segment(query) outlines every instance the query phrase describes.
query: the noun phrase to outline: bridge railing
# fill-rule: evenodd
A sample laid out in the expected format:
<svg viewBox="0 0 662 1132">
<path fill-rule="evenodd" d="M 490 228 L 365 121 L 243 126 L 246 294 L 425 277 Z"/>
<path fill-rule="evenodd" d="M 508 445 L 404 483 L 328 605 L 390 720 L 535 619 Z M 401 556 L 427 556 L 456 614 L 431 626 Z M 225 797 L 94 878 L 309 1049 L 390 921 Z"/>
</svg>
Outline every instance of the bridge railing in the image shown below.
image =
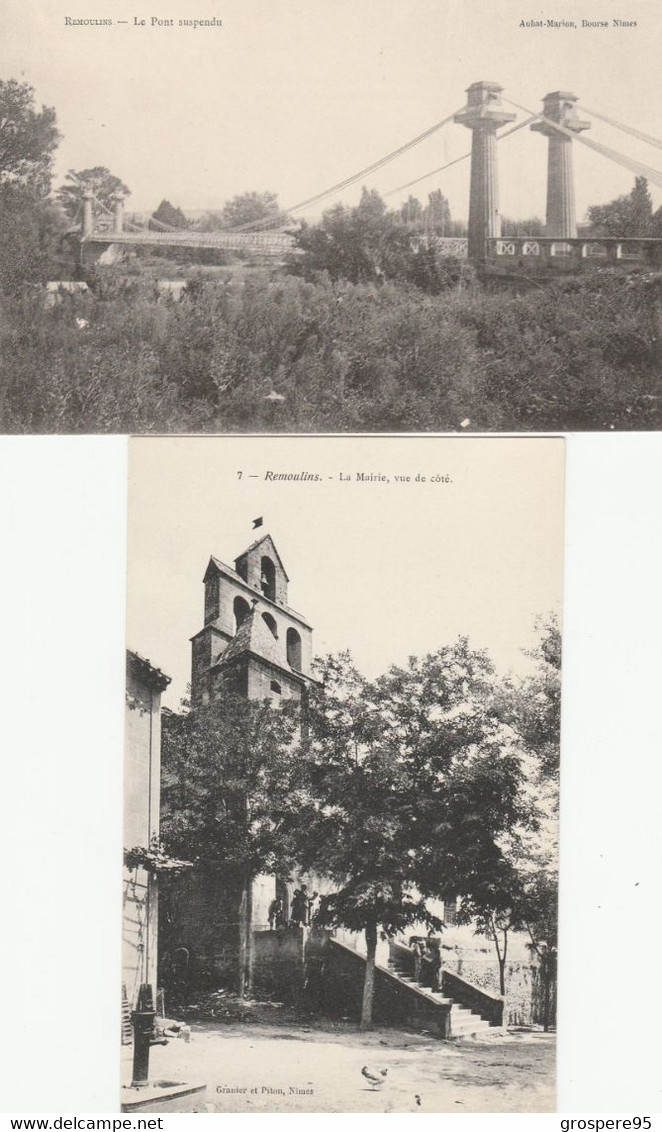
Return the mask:
<svg viewBox="0 0 662 1132">
<path fill-rule="evenodd" d="M 637 263 L 650 265 L 662 263 L 662 239 L 648 238 L 584 237 L 579 238 L 527 237 L 511 237 L 489 238 L 487 242 L 487 261 L 506 267 L 509 263 L 514 266 L 535 269 L 540 267 L 581 269 L 590 266 L 610 265 L 630 266 Z"/>
<path fill-rule="evenodd" d="M 239 248 L 287 252 L 294 248 L 294 238 L 285 232 L 239 232 L 233 233 L 228 231 L 204 232 L 181 230 L 174 232 L 161 232 L 145 229 L 115 233 L 103 225 L 95 226 L 94 230 L 84 238 L 84 242 L 108 242 L 130 244 L 143 244 L 169 246 L 187 246 L 199 248 L 224 248 L 235 249 Z"/>
</svg>

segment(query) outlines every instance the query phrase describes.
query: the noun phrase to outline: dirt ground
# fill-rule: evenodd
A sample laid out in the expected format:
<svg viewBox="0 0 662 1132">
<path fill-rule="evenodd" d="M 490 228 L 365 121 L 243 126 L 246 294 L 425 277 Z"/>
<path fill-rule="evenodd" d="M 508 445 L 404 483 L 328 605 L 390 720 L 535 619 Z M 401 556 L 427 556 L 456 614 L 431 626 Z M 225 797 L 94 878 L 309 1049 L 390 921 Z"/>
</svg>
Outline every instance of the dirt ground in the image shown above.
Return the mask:
<svg viewBox="0 0 662 1132">
<path fill-rule="evenodd" d="M 485 1040 L 446 1044 L 427 1035 L 387 1029 L 361 1034 L 352 1026 L 331 1028 L 245 1024 L 221 1025 L 207 1022 L 191 1026 L 191 1041 L 171 1040 L 167 1047 L 153 1046 L 150 1059 L 150 1080 L 187 1081 L 207 1084 L 207 1112 L 314 1112 L 343 1113 L 366 1112 L 552 1112 L 555 1108 L 555 1039 L 553 1034 L 493 1032 Z M 381 1087 L 374 1090 L 360 1072 L 363 1066 L 388 1071 Z M 125 1081 L 130 1080 L 130 1048 L 125 1048 Z"/>
</svg>

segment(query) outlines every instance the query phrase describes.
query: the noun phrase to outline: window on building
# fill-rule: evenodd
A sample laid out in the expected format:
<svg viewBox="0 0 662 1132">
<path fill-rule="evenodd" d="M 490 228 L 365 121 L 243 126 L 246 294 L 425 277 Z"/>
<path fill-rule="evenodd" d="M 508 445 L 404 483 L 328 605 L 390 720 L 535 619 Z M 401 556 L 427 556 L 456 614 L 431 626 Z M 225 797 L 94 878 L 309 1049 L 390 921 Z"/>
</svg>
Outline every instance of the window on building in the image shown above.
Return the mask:
<svg viewBox="0 0 662 1132">
<path fill-rule="evenodd" d="M 241 624 L 250 612 L 250 608 L 247 602 L 242 597 L 238 596 L 234 601 L 235 633 L 237 632 Z"/>
<path fill-rule="evenodd" d="M 444 900 L 444 923 L 449 926 L 457 924 L 457 897 L 452 897 L 452 898 Z"/>
<path fill-rule="evenodd" d="M 260 582 L 262 593 L 268 598 L 275 601 L 276 596 L 275 587 L 275 566 L 272 560 L 266 556 L 261 557 L 261 575 Z"/>
<path fill-rule="evenodd" d="M 266 624 L 275 639 L 278 639 L 278 631 L 277 624 L 275 619 L 272 615 L 267 612 L 262 614 L 262 619 Z"/>
<path fill-rule="evenodd" d="M 276 680 L 272 680 L 270 684 L 270 689 L 274 694 L 280 695 L 282 691 L 281 686 Z"/>
<path fill-rule="evenodd" d="M 287 657 L 287 661 L 291 668 L 301 671 L 301 638 L 298 632 L 292 628 L 288 628 L 286 637 Z"/>
</svg>

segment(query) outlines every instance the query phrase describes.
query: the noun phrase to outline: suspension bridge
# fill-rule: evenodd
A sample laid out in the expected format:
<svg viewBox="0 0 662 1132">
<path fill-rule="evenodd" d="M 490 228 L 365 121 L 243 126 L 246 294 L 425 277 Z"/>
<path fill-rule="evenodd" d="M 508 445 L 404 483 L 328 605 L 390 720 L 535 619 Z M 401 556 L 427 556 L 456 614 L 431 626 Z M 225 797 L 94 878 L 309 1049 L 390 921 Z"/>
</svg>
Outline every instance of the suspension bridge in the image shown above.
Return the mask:
<svg viewBox="0 0 662 1132">
<path fill-rule="evenodd" d="M 109 210 L 89 194 L 84 197 L 80 234 L 81 258 L 84 262 L 121 256 L 123 247 L 144 245 L 240 251 L 282 259 L 297 248 L 292 229 L 297 217 L 366 179 L 444 128 L 459 124 L 472 133 L 471 149 L 447 163 L 385 193 L 386 197 L 405 191 L 465 160 L 470 161 L 469 219 L 467 239 L 434 238 L 441 253 L 463 256 L 492 273 L 578 271 L 592 265 L 627 266 L 660 262 L 662 239 L 623 237 L 578 237 L 575 209 L 573 146 L 577 143 L 662 188 L 661 171 L 585 135 L 595 119 L 655 148 L 662 149 L 661 140 L 598 112 L 579 105 L 578 96 L 559 90 L 545 95 L 539 112 L 506 98 L 499 83 L 480 81 L 469 86 L 465 104 L 409 141 L 341 181 L 261 221 L 208 232 L 171 227 L 153 219 L 143 226 L 124 218 L 124 199 L 118 196 Z M 526 127 L 547 139 L 547 190 L 545 236 L 502 236 L 499 208 L 498 145 Z M 526 116 L 517 122 L 518 113 Z"/>
</svg>

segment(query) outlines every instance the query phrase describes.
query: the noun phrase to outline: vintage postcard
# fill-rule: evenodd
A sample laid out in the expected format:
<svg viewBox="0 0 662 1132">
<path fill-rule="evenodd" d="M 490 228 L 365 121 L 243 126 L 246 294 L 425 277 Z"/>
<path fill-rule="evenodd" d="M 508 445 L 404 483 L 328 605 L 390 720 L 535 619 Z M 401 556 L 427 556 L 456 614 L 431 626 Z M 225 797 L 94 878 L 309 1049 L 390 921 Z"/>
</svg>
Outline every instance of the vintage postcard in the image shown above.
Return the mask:
<svg viewBox="0 0 662 1132">
<path fill-rule="evenodd" d="M 657 429 L 661 427 L 662 129 L 660 125 L 660 14 L 657 0 L 562 1 L 547 10 L 515 0 L 421 0 L 385 5 L 374 0 L 208 0 L 195 10 L 175 0 L 145 6 L 87 0 L 3 0 L 0 75 L 0 331 L 4 373 L 0 403 L 0 429 L 15 432 L 452 432 Z"/>
<path fill-rule="evenodd" d="M 124 813 L 121 1105 L 126 1112 L 554 1112 L 557 969 L 557 854 L 563 533 L 564 441 L 559 438 L 136 438 L 130 442 Z"/>
</svg>

